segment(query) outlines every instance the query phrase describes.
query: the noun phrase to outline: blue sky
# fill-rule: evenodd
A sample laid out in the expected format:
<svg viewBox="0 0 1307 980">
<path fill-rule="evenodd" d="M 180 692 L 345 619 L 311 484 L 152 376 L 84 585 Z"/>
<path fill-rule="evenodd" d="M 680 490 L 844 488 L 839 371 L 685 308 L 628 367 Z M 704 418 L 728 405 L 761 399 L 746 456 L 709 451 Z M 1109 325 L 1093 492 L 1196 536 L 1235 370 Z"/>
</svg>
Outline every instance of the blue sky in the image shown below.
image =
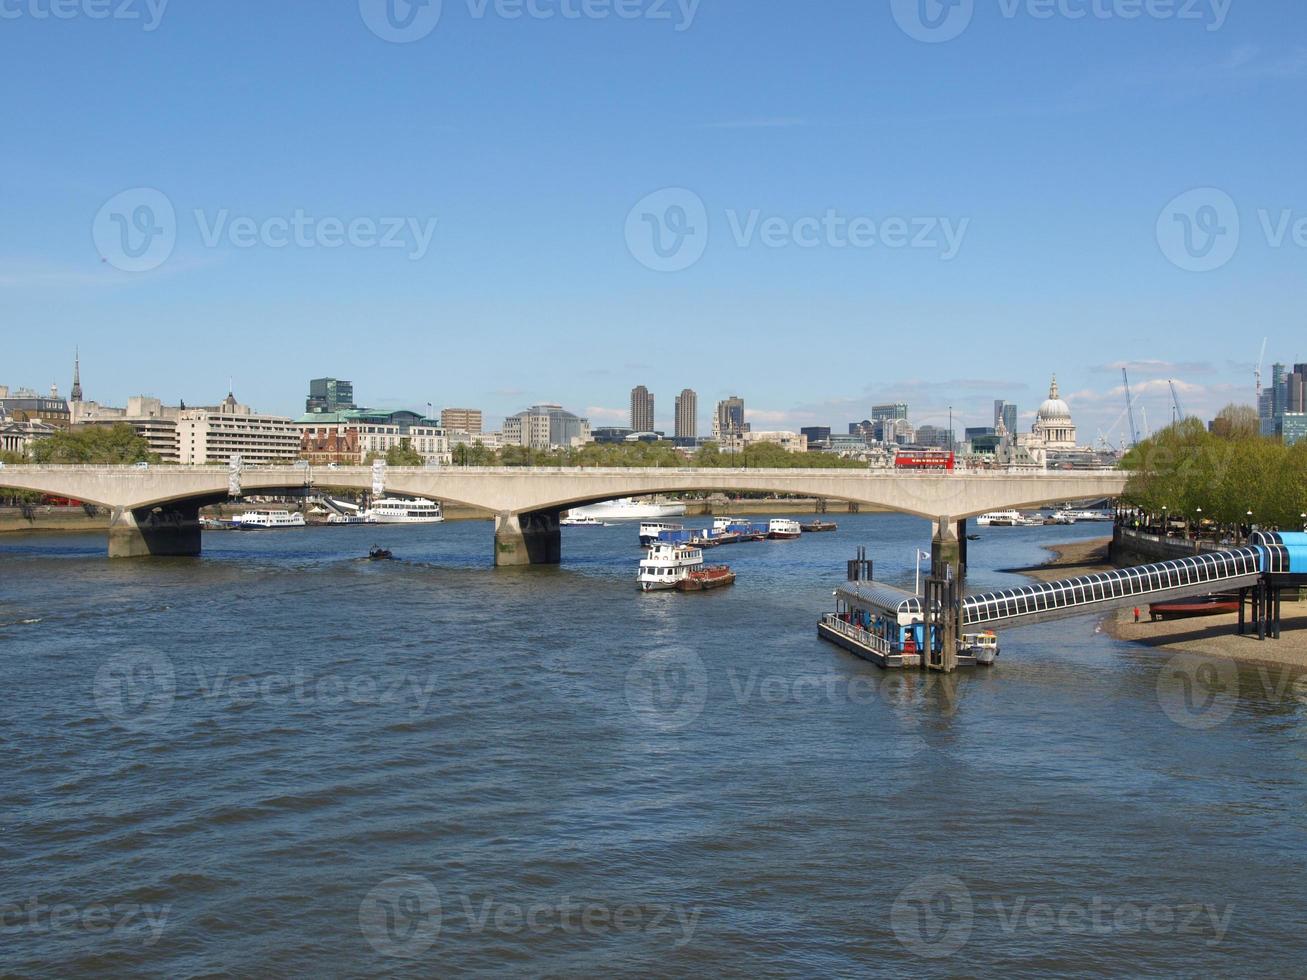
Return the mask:
<svg viewBox="0 0 1307 980">
<path fill-rule="evenodd" d="M 1119 363 L 1130 362 L 1150 423 L 1170 420 L 1169 378 L 1179 379 L 1188 410 L 1208 414 L 1230 400 L 1251 401 L 1253 370 L 1264 336 L 1271 360 L 1307 360 L 1303 315 L 1307 277 L 1307 176 L 1302 119 L 1307 73 L 1307 8 L 1293 0 L 909 0 L 587 0 L 457 0 L 411 9 L 405 0 L 228 0 L 222 4 L 127 0 L 50 0 L 0 2 L 0 134 L 6 178 L 0 185 L 0 319 L 5 329 L 0 384 L 68 387 L 73 346 L 80 345 L 86 395 L 113 404 L 141 391 L 193 403 L 218 401 L 233 376 L 237 396 L 264 411 L 298 413 L 310 376 L 345 376 L 368 405 L 480 405 L 492 419 L 539 401 L 558 401 L 604 425 L 624 421 L 630 387 L 647 384 L 669 429 L 675 392 L 695 387 L 704 420 L 716 398 L 742 394 L 756 428 L 848 423 L 876 402 L 908 399 L 915 422 L 988 424 L 994 397 L 1008 397 L 1031 415 L 1055 371 L 1089 440 L 1122 416 Z"/>
</svg>

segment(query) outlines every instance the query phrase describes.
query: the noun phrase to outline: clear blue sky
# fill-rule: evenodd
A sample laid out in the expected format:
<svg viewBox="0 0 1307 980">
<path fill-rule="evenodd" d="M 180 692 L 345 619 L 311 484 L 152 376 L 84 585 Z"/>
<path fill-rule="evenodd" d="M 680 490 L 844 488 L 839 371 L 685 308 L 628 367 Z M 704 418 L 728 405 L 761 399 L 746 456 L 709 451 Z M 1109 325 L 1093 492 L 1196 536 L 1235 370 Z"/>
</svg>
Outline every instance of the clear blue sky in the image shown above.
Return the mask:
<svg viewBox="0 0 1307 980">
<path fill-rule="evenodd" d="M 1 384 L 68 387 L 74 344 L 80 344 L 86 396 L 114 404 L 139 391 L 194 403 L 218 401 L 233 376 L 237 396 L 261 410 L 297 414 L 311 376 L 349 377 L 368 405 L 480 405 L 492 419 L 538 401 L 558 401 L 602 424 L 623 421 L 630 387 L 648 384 L 668 427 L 677 390 L 697 388 L 704 418 L 717 397 L 744 395 L 755 428 L 848 423 L 879 401 L 908 399 L 915 422 L 988 423 L 996 396 L 1033 413 L 1055 371 L 1088 439 L 1121 416 L 1118 362 L 1132 362 L 1151 422 L 1170 418 L 1165 378 L 1177 377 L 1194 412 L 1252 398 L 1252 371 L 1264 336 L 1271 360 L 1306 360 L 1307 242 L 1270 242 L 1257 212 L 1307 218 L 1303 111 L 1307 72 L 1307 8 L 1298 0 L 1156 0 L 1191 17 L 1129 16 L 1144 0 L 975 0 L 970 22 L 954 39 L 928 44 L 909 35 L 918 0 L 700 0 L 691 20 L 676 0 L 621 0 L 631 17 L 508 17 L 504 1 L 444 0 L 438 24 L 418 40 L 386 42 L 385 0 L 239 0 L 202 4 L 140 0 L 70 0 L 71 18 L 44 17 L 51 0 L 4 0 L 0 40 L 3 237 L 0 241 Z M 297 212 L 314 218 L 438 220 L 427 251 L 408 230 L 405 248 L 238 245 L 229 228 L 205 242 L 222 218 L 292 219 Z M 708 216 L 703 256 L 682 271 L 657 272 L 636 259 L 650 244 L 628 243 L 628 214 L 645 196 L 668 186 L 692 190 Z M 105 203 L 135 187 L 159 190 L 175 210 L 175 246 L 148 272 L 124 272 Z M 1193 272 L 1172 261 L 1176 217 L 1162 212 L 1177 195 L 1204 186 L 1228 194 L 1193 220 L 1228 233 L 1229 199 L 1241 223 L 1237 250 L 1213 270 Z M 845 247 L 815 225 L 828 211 L 844 220 L 946 221 L 966 231 L 951 260 L 939 248 Z M 798 226 L 814 246 L 767 247 L 761 228 L 746 238 L 751 211 L 783 231 Z M 430 27 L 433 9 L 397 4 L 394 23 Z M 538 12 L 581 11 L 581 0 L 535 0 Z M 98 1 L 140 16 L 93 18 Z"/>
</svg>

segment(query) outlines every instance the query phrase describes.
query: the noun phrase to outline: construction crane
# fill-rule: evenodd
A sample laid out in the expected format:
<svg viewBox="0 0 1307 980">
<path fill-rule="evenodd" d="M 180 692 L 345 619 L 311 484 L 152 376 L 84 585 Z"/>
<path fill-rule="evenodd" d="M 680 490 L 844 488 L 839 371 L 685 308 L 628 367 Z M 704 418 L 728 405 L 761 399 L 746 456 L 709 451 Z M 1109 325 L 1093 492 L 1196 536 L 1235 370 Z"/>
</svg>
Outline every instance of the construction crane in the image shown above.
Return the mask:
<svg viewBox="0 0 1307 980">
<path fill-rule="evenodd" d="M 1168 382 L 1173 400 L 1175 416 L 1174 421 L 1177 423 L 1184 420 L 1185 416 L 1181 404 L 1176 383 L 1173 379 Z"/>
<path fill-rule="evenodd" d="M 1133 405 L 1128 378 L 1127 368 L 1123 366 L 1122 370 L 1129 420 L 1129 439 L 1132 446 L 1138 443 L 1139 439 L 1139 433 L 1135 423 Z"/>
<path fill-rule="evenodd" d="M 1264 338 L 1258 363 L 1255 371 L 1256 393 L 1256 402 L 1259 412 L 1261 408 L 1261 399 L 1263 388 L 1262 383 L 1264 362 L 1268 338 Z"/>
</svg>

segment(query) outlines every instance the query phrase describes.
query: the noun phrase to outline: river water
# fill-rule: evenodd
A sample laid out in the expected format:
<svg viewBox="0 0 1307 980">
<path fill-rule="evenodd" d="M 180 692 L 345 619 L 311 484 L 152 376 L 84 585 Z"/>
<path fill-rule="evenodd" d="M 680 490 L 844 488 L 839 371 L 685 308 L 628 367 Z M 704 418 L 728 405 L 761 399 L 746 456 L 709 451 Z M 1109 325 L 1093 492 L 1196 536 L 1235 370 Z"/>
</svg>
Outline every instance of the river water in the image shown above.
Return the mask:
<svg viewBox="0 0 1307 980">
<path fill-rule="evenodd" d="M 107 561 L 101 535 L 0 538 L 0 737 L 5 751 L 0 838 L 0 972 L 46 975 L 671 975 L 1301 975 L 1307 967 L 1303 914 L 1307 859 L 1307 687 L 1279 670 L 1204 664 L 1112 640 L 1092 617 L 1007 631 L 998 667 L 944 678 L 884 672 L 816 639 L 814 627 L 857 544 L 867 544 L 879 578 L 912 585 L 914 548 L 929 545 L 927 524 L 904 516 L 838 516 L 839 532 L 717 550 L 740 574 L 735 588 L 705 595 L 636 594 L 636 528 L 565 529 L 561 569 L 493 570 L 489 524 L 206 533 L 203 559 Z M 971 549 L 971 586 L 1021 581 L 998 570 L 1042 561 L 1045 543 L 1102 535 L 1103 527 L 983 530 Z M 373 542 L 392 547 L 402 562 L 360 561 Z"/>
</svg>

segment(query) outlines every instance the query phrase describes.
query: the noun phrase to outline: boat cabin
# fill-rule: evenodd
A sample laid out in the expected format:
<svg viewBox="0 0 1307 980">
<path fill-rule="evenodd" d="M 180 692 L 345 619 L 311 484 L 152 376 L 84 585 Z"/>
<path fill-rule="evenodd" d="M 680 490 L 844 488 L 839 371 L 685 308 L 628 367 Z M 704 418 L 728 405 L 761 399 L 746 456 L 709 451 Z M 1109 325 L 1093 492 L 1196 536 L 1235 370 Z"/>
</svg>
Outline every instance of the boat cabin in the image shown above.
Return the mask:
<svg viewBox="0 0 1307 980">
<path fill-rule="evenodd" d="M 835 589 L 836 612 L 825 615 L 818 630 L 823 637 L 882 667 L 920 667 L 922 652 L 927 641 L 922 601 L 920 597 L 888 585 L 876 582 L 864 582 L 851 587 Z M 937 652 L 942 642 L 942 629 L 937 626 L 931 629 L 931 644 Z"/>
</svg>

